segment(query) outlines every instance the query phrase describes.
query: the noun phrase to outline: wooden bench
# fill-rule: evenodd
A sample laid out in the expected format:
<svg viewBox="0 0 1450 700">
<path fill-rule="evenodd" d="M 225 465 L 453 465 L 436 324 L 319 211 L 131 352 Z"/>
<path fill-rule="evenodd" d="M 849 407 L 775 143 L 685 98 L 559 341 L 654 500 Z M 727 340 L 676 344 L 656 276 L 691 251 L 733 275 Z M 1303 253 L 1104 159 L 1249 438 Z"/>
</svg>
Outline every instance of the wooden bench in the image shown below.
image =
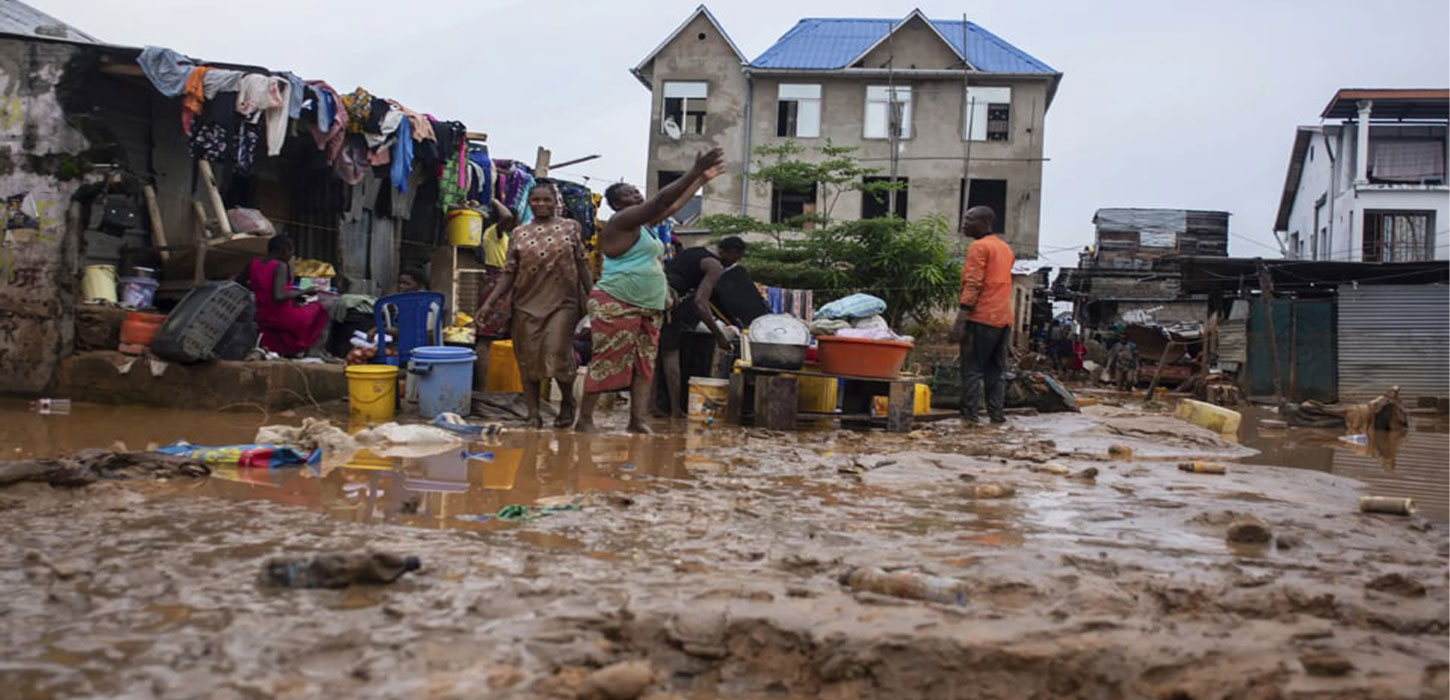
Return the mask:
<svg viewBox="0 0 1450 700">
<path fill-rule="evenodd" d="M 827 374 L 810 370 L 790 371 L 753 367 L 745 367 L 731 374 L 726 419 L 731 424 L 741 424 L 747 419 L 753 419 L 754 426 L 774 430 L 792 430 L 802 412 L 798 411 L 798 377 L 805 376 L 844 380 L 842 388 L 842 411 L 824 413 L 804 412 L 808 416 L 827 416 L 845 419 L 871 419 L 873 396 L 888 396 L 885 426 L 888 432 L 909 432 L 913 421 L 915 380 L 907 378 L 888 379 Z"/>
</svg>

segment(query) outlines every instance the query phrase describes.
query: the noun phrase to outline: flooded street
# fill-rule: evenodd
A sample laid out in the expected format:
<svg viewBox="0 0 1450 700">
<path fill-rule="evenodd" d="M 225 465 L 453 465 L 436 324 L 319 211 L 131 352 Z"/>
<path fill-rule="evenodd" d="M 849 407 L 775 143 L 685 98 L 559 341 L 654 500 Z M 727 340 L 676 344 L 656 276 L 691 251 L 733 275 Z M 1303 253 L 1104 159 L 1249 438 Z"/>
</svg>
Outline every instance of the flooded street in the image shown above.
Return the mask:
<svg viewBox="0 0 1450 700">
<path fill-rule="evenodd" d="M 1000 429 L 934 422 L 906 435 L 827 430 L 786 433 L 691 424 L 651 437 L 507 429 L 499 436 L 419 457 L 381 458 L 364 453 L 314 469 L 219 469 L 210 479 L 97 483 L 77 490 L 23 483 L 0 491 L 0 510 L 11 524 L 0 552 L 1 683 L 19 698 L 583 697 L 594 669 L 631 658 L 649 661 L 652 698 L 1114 698 L 1445 697 L 1447 689 L 1446 433 L 1443 418 L 1422 418 L 1389 449 L 1341 443 L 1334 431 L 1263 431 L 1251 412 L 1236 443 L 1163 415 L 1098 405 L 1079 414 L 1019 416 Z M 122 441 L 134 449 L 183 439 L 205 445 L 250 442 L 263 416 L 257 410 L 212 414 L 78 406 L 72 416 L 35 416 L 7 403 L 0 434 L 26 456 Z M 424 568 L 391 585 L 332 590 L 259 589 L 256 575 L 267 556 L 367 549 L 419 555 Z M 857 566 L 923 573 L 960 583 L 959 605 L 908 600 L 840 583 Z M 1413 496 L 1422 508 L 1415 517 L 1360 514 L 1361 493 Z M 1225 534 L 1250 513 L 1270 532 L 1263 541 L 1230 541 Z M 1175 464 L 1194 458 L 1228 465 L 1225 475 L 1184 473 Z"/>
</svg>

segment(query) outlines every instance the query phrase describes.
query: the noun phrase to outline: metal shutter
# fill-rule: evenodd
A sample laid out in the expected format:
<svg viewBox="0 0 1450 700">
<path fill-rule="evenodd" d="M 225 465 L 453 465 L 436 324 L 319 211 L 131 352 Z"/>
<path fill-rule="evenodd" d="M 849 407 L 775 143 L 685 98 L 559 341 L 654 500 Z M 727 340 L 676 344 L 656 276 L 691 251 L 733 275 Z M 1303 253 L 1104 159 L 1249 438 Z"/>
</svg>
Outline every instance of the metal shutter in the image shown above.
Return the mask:
<svg viewBox="0 0 1450 700">
<path fill-rule="evenodd" d="M 1450 288 L 1440 285 L 1346 285 L 1338 289 L 1338 321 L 1339 393 L 1342 401 L 1362 400 L 1378 396 L 1392 386 L 1400 386 L 1402 399 L 1410 406 L 1418 396 L 1450 396 Z"/>
</svg>

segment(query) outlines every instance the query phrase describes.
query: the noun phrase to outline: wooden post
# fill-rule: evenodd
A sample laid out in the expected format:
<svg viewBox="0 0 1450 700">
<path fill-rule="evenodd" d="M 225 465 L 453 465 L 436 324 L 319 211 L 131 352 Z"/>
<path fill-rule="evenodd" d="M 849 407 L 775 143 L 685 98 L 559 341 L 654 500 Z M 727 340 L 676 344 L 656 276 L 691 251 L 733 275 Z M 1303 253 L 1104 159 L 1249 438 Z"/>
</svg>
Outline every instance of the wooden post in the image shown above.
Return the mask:
<svg viewBox="0 0 1450 700">
<path fill-rule="evenodd" d="M 755 376 L 755 426 L 772 430 L 794 430 L 796 419 L 798 390 L 796 377 L 792 375 L 772 375 L 763 374 Z"/>
<path fill-rule="evenodd" d="M 163 263 L 171 256 L 167 250 L 168 243 L 165 235 L 163 221 L 159 210 L 159 206 L 155 189 L 152 184 L 148 183 L 143 186 L 143 192 L 151 230 L 152 243 L 160 252 Z"/>
<path fill-rule="evenodd" d="M 232 233 L 224 204 L 218 189 L 212 167 L 209 161 L 205 159 L 198 159 L 198 168 L 201 175 L 204 188 L 217 219 L 217 230 L 220 235 L 229 237 Z"/>
<path fill-rule="evenodd" d="M 1259 279 L 1266 311 L 1266 323 L 1272 361 L 1273 383 L 1276 400 L 1282 400 L 1283 395 L 1281 375 L 1281 369 L 1274 320 L 1274 310 L 1273 306 L 1274 290 L 1272 276 L 1267 266 L 1260 260 L 1258 264 Z"/>
<path fill-rule="evenodd" d="M 1180 343 L 1170 340 L 1166 345 L 1163 353 L 1160 357 L 1155 370 L 1154 376 L 1147 390 L 1145 400 L 1152 401 L 1154 393 L 1160 380 L 1162 372 L 1167 360 L 1171 353 Z"/>
<path fill-rule="evenodd" d="M 915 381 L 893 381 L 890 385 L 888 399 L 888 406 L 886 420 L 886 428 L 888 432 L 902 433 L 910 431 L 914 415 L 915 387 Z"/>
<path fill-rule="evenodd" d="M 195 235 L 194 245 L 195 251 L 194 256 L 193 285 L 201 285 L 205 280 L 205 261 L 206 253 L 209 243 L 209 236 L 207 228 L 207 216 L 202 203 L 192 199 L 193 211 L 198 223 Z"/>
<path fill-rule="evenodd" d="M 742 421 L 746 378 L 744 372 L 732 372 L 729 377 L 729 391 L 725 418 L 727 423 L 739 425 Z"/>
<path fill-rule="evenodd" d="M 537 178 L 547 177 L 549 169 L 551 156 L 551 151 L 541 146 L 537 150 L 534 171 L 534 176 Z"/>
</svg>

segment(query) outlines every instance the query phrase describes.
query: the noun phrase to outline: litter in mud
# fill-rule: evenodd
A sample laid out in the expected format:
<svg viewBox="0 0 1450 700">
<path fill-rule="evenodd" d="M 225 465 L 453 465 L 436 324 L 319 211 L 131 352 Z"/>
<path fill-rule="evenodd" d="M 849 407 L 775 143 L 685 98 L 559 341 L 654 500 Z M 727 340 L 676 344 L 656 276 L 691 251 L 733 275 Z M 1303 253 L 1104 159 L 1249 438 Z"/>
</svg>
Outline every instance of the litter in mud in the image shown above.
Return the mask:
<svg viewBox="0 0 1450 700">
<path fill-rule="evenodd" d="M 381 552 L 372 553 L 328 554 L 299 557 L 275 557 L 264 562 L 260 582 L 267 586 L 290 588 L 345 588 L 354 584 L 384 584 L 394 582 L 405 573 L 418 570 L 422 564 L 417 556 L 404 556 Z"/>
<path fill-rule="evenodd" d="M 185 457 L 151 453 L 121 452 L 87 449 L 66 457 L 0 462 L 0 487 L 22 482 L 36 482 L 65 487 L 83 486 L 104 479 L 131 479 L 202 478 L 211 474 L 211 469 L 201 461 Z"/>
<path fill-rule="evenodd" d="M 965 605 L 967 601 L 967 589 L 963 582 L 947 578 L 912 572 L 888 572 L 876 567 L 858 567 L 843 573 L 840 578 L 841 583 L 855 590 L 908 599 L 927 601 L 953 605 Z"/>
<path fill-rule="evenodd" d="M 1269 542 L 1272 538 L 1272 532 L 1267 522 L 1259 517 L 1245 514 L 1237 517 L 1228 526 L 1226 539 L 1230 542 L 1241 544 L 1263 544 Z"/>
<path fill-rule="evenodd" d="M 1220 464 L 1208 462 L 1200 460 L 1194 460 L 1196 461 L 1179 463 L 1176 467 L 1182 471 L 1193 473 L 1222 475 L 1227 473 L 1227 466 Z"/>
<path fill-rule="evenodd" d="M 1414 514 L 1416 509 L 1414 500 L 1409 498 L 1402 498 L 1375 496 L 1365 496 L 1360 498 L 1360 511 L 1367 513 L 1377 513 L 1409 516 Z"/>
</svg>

